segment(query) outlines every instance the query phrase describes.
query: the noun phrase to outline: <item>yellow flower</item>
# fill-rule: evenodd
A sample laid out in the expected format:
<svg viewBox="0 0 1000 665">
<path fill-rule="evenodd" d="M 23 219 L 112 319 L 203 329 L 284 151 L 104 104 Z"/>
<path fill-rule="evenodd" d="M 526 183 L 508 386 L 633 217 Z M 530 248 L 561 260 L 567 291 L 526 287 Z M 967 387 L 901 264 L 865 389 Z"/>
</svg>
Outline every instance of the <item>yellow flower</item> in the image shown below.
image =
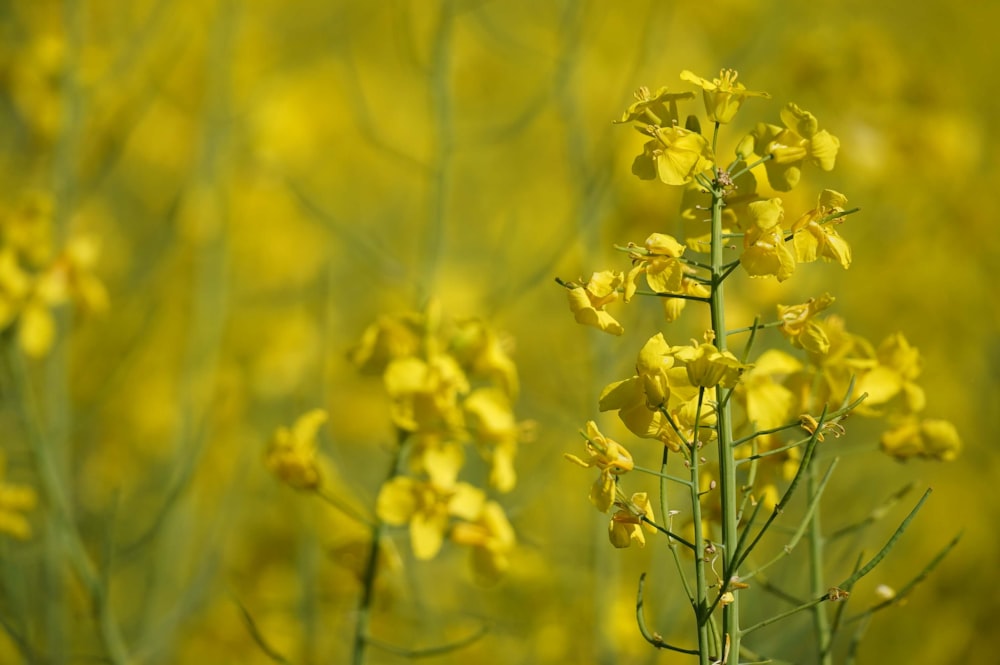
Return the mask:
<svg viewBox="0 0 1000 665">
<path fill-rule="evenodd" d="M 364 373 L 383 373 L 390 362 L 397 359 L 416 355 L 419 351 L 421 339 L 419 315 L 410 314 L 402 316 L 381 316 L 365 330 L 359 343 L 348 354 L 350 361 Z"/>
<path fill-rule="evenodd" d="M 908 418 L 891 430 L 884 433 L 880 441 L 882 449 L 885 453 L 902 460 L 917 456 L 942 461 L 950 461 L 956 458 L 961 448 L 961 440 L 953 424 L 945 420 L 927 419 L 919 421 L 915 418 Z"/>
<path fill-rule="evenodd" d="M 922 370 L 922 361 L 918 350 L 910 345 L 901 333 L 896 333 L 883 340 L 876 353 L 877 364 L 858 379 L 857 393 L 869 393 L 864 405 L 875 406 L 885 404 L 899 394 L 903 395 L 907 411 L 912 412 L 922 411 L 925 404 L 924 390 L 914 382 Z"/>
<path fill-rule="evenodd" d="M 640 274 L 645 274 L 647 284 L 655 293 L 675 293 L 680 291 L 684 274 L 684 266 L 679 259 L 685 250 L 685 246 L 670 235 L 654 233 L 647 238 L 644 250 L 630 242 L 628 246 L 633 265 L 625 280 L 624 302 L 629 302 L 637 289 L 637 279 Z"/>
<path fill-rule="evenodd" d="M 514 343 L 488 328 L 485 323 L 476 318 L 458 322 L 451 343 L 450 351 L 458 360 L 472 372 L 489 378 L 496 382 L 511 399 L 516 399 L 519 387 L 517 370 L 509 352 Z"/>
<path fill-rule="evenodd" d="M 475 521 L 482 512 L 485 501 L 485 494 L 474 486 L 461 482 L 448 486 L 439 485 L 431 481 L 421 481 L 405 476 L 396 476 L 383 485 L 376 500 L 376 513 L 379 519 L 388 524 L 396 526 L 409 525 L 411 544 L 415 558 L 424 560 L 433 558 L 440 550 L 452 516 L 468 521 Z"/>
<path fill-rule="evenodd" d="M 698 393 L 688 382 L 685 368 L 674 366 L 673 350 L 660 333 L 649 339 L 640 351 L 636 365 L 637 375 L 608 385 L 602 391 L 598 405 L 602 412 L 616 410 L 620 419 L 637 437 L 659 440 L 676 451 L 680 445 L 667 419 L 661 411 L 670 401 L 683 401 Z"/>
<path fill-rule="evenodd" d="M 784 377 L 798 373 L 803 369 L 802 363 L 790 355 L 778 350 L 767 350 L 756 359 L 752 368 L 743 375 L 738 394 L 743 401 L 747 419 L 759 430 L 771 429 L 787 424 L 797 410 L 797 401 L 794 393 L 779 381 Z"/>
<path fill-rule="evenodd" d="M 647 180 L 658 179 L 669 185 L 683 185 L 688 183 L 698 174 L 706 170 L 712 165 L 713 157 L 709 141 L 700 134 L 678 126 L 662 127 L 650 125 L 643 131 L 653 136 L 653 140 L 644 144 L 643 153 L 635 158 L 632 168 L 632 173 L 641 179 Z"/>
<path fill-rule="evenodd" d="M 704 343 L 693 346 L 687 346 L 675 347 L 672 351 L 675 358 L 685 363 L 689 380 L 692 386 L 711 388 L 721 384 L 724 388 L 733 388 L 739 380 L 740 376 L 746 368 L 730 351 L 720 351 L 714 344 Z"/>
<path fill-rule="evenodd" d="M 109 308 L 109 299 L 105 286 L 93 272 L 99 253 L 97 241 L 89 236 L 76 236 L 69 241 L 65 249 L 39 277 L 39 284 L 37 288 L 45 302 L 56 305 L 72 300 L 81 311 L 93 313 L 102 313 Z"/>
<path fill-rule="evenodd" d="M 662 87 L 652 95 L 648 87 L 641 87 L 633 93 L 637 101 L 632 103 L 623 114 L 620 120 L 614 121 L 615 125 L 630 122 L 640 122 L 645 124 L 661 126 L 668 126 L 679 123 L 679 116 L 676 101 L 683 99 L 694 99 L 694 94 L 690 92 L 670 93 L 666 87 Z"/>
<path fill-rule="evenodd" d="M 826 130 L 819 130 L 816 117 L 790 102 L 780 114 L 785 127 L 762 123 L 751 133 L 756 155 L 773 157 L 764 164 L 768 179 L 773 188 L 780 191 L 789 191 L 797 185 L 801 177 L 801 168 L 806 163 L 814 164 L 826 172 L 833 169 L 840 141 Z"/>
<path fill-rule="evenodd" d="M 824 190 L 819 197 L 817 208 L 809 211 L 792 225 L 793 240 L 797 261 L 802 262 L 811 262 L 819 258 L 839 263 L 845 270 L 849 267 L 852 259 L 851 248 L 835 229 L 833 225 L 843 221 L 843 217 L 821 221 L 844 211 L 847 199 L 844 195 L 832 190 Z"/>
<path fill-rule="evenodd" d="M 645 492 L 639 492 L 632 495 L 629 501 L 619 501 L 614 504 L 619 508 L 613 515 L 609 524 L 609 540 L 615 548 L 628 548 L 634 540 L 638 543 L 640 547 L 644 547 L 645 541 L 644 529 L 652 533 L 656 533 L 656 528 L 650 524 L 643 521 L 643 517 L 651 522 L 655 521 L 652 507 Z"/>
<path fill-rule="evenodd" d="M 314 409 L 299 417 L 290 429 L 286 427 L 279 427 L 271 441 L 265 459 L 266 466 L 281 480 L 296 489 L 309 490 L 317 488 L 323 482 L 317 458 L 317 447 L 316 436 L 319 428 L 328 418 L 327 412 L 321 409 Z"/>
<path fill-rule="evenodd" d="M 717 436 L 714 428 L 717 422 L 716 409 L 714 401 L 703 400 L 699 413 L 697 394 L 683 401 L 678 400 L 668 409 L 674 426 L 667 424 L 658 437 L 669 449 L 675 452 L 694 441 L 696 426 L 698 431 L 698 442 L 699 446 L 707 442 L 715 440 Z"/>
<path fill-rule="evenodd" d="M 1 221 L 4 248 L 11 248 L 31 269 L 40 269 L 50 262 L 54 251 L 53 242 L 53 227 L 54 205 L 52 196 L 43 192 L 35 191 L 24 194 L 13 210 L 6 214 Z"/>
<path fill-rule="evenodd" d="M 830 350 L 830 341 L 823 327 L 814 320 L 816 314 L 832 305 L 835 299 L 829 293 L 817 298 L 811 298 L 805 303 L 791 306 L 777 305 L 778 318 L 781 322 L 780 331 L 793 345 L 814 354 L 825 355 Z"/>
<path fill-rule="evenodd" d="M 37 501 L 37 496 L 34 489 L 25 485 L 9 483 L 4 480 L 5 474 L 5 459 L 0 452 L 0 533 L 4 533 L 21 540 L 26 540 L 31 537 L 32 531 L 31 526 L 24 513 L 35 508 Z"/>
<path fill-rule="evenodd" d="M 633 469 L 634 463 L 631 454 L 620 444 L 604 436 L 593 421 L 588 421 L 586 425 L 586 447 L 589 457 L 585 460 L 569 453 L 563 454 L 566 459 L 585 468 L 596 467 L 601 471 L 592 487 L 589 498 L 595 507 L 602 512 L 607 512 L 614 501 L 616 486 L 616 477 Z"/>
<path fill-rule="evenodd" d="M 569 304 L 577 322 L 584 325 L 588 325 L 617 336 L 623 334 L 624 330 L 620 323 L 604 310 L 604 306 L 618 300 L 618 289 L 622 284 L 625 278 L 621 272 L 604 271 L 594 273 L 590 280 L 584 285 L 573 288 L 568 291 Z"/>
<path fill-rule="evenodd" d="M 509 567 L 509 555 L 516 545 L 516 535 L 502 507 L 494 501 L 487 501 L 480 515 L 473 521 L 456 523 L 449 534 L 452 542 L 472 547 L 471 564 L 476 580 L 485 585 L 496 583 Z"/>
<path fill-rule="evenodd" d="M 677 320 L 686 306 L 688 299 L 682 298 L 667 298 L 661 298 L 663 306 L 665 318 L 667 322 L 673 322 Z M 708 298 L 711 294 L 710 290 L 705 284 L 686 277 L 682 279 L 679 292 L 686 295 L 702 298 Z"/>
<path fill-rule="evenodd" d="M 781 199 L 774 198 L 769 200 L 756 201 L 748 204 L 747 211 L 749 222 L 747 230 L 744 234 L 744 251 L 740 258 L 740 263 L 751 277 L 775 276 L 780 281 L 784 281 L 794 272 L 796 264 L 794 255 L 785 243 L 785 233 L 781 225 L 784 213 Z"/>
<path fill-rule="evenodd" d="M 737 71 L 730 69 L 723 69 L 720 73 L 720 77 L 709 81 L 685 69 L 680 75 L 681 79 L 693 83 L 702 87 L 707 116 L 709 121 L 721 123 L 726 123 L 730 122 L 744 101 L 750 97 L 770 98 L 770 94 L 766 92 L 748 91 L 743 84 L 735 82 L 738 76 Z"/>
<path fill-rule="evenodd" d="M 462 415 L 458 402 L 458 396 L 469 392 L 469 386 L 467 378 L 455 359 L 448 354 L 435 354 L 426 361 L 415 357 L 406 357 L 391 361 L 384 372 L 384 382 L 388 393 L 393 400 L 391 416 L 395 426 L 406 431 L 432 431 L 445 432 L 459 429 L 462 425 Z"/>
<path fill-rule="evenodd" d="M 409 457 L 409 468 L 415 474 L 425 474 L 436 484 L 444 486 L 451 486 L 456 481 L 459 473 L 465 462 L 464 446 L 460 442 L 448 437 L 447 433 L 437 432 L 416 432 L 412 440 L 411 449 Z"/>
<path fill-rule="evenodd" d="M 490 463 L 490 484 L 501 492 L 509 492 L 515 487 L 517 478 L 514 466 L 514 460 L 522 432 L 512 413 L 510 402 L 502 390 L 494 388 L 478 388 L 464 400 L 463 407 L 467 416 L 467 425 L 469 430 L 481 445 L 484 456 Z"/>
</svg>

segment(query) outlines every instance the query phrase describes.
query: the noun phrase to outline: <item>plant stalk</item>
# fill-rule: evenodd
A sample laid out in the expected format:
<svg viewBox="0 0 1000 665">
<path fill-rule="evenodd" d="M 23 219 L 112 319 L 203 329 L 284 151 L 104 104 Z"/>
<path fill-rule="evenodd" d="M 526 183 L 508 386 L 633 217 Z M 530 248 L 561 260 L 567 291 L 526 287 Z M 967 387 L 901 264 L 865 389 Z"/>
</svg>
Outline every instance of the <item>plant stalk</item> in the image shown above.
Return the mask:
<svg viewBox="0 0 1000 665">
<path fill-rule="evenodd" d="M 721 386 L 716 386 L 717 414 L 717 436 L 720 483 L 720 497 L 722 509 L 723 574 L 726 582 L 737 576 L 736 564 L 736 544 L 739 539 L 737 516 L 739 504 L 735 469 L 736 463 L 733 445 L 731 406 L 727 396 L 728 391 Z M 711 243 L 712 286 L 710 298 L 711 321 L 715 344 L 720 351 L 726 351 L 727 332 L 725 321 L 725 302 L 723 281 L 726 275 L 723 253 L 722 222 L 724 187 L 716 180 L 711 189 L 712 202 L 711 213 L 712 234 Z M 723 608 L 723 641 L 727 636 L 729 653 L 738 661 L 740 642 L 739 607 L 739 591 L 732 588 L 733 600 Z"/>
</svg>

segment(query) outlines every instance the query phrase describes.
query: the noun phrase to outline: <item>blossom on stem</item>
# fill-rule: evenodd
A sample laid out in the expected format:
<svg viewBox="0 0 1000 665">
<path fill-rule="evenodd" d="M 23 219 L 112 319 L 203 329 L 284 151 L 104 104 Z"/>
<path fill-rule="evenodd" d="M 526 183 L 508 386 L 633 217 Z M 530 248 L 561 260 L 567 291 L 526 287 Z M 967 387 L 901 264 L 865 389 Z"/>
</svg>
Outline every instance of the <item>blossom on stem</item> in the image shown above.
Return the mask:
<svg viewBox="0 0 1000 665">
<path fill-rule="evenodd" d="M 823 327 L 818 324 L 814 319 L 817 313 L 826 309 L 835 301 L 834 297 L 827 293 L 818 298 L 811 298 L 805 303 L 789 306 L 777 305 L 778 318 L 781 322 L 779 329 L 792 345 L 815 354 L 824 355 L 830 350 L 830 341 Z"/>
<path fill-rule="evenodd" d="M 667 322 L 673 322 L 677 320 L 686 306 L 688 301 L 686 298 L 677 298 L 666 297 L 661 298 L 663 306 L 665 318 Z M 702 283 L 688 277 L 683 277 L 681 282 L 679 293 L 700 298 L 709 298 L 711 294 L 709 287 Z M 687 267 L 684 272 L 687 273 Z"/>
<path fill-rule="evenodd" d="M 609 540 L 615 548 L 628 548 L 634 540 L 640 547 L 644 547 L 645 541 L 644 530 L 656 534 L 656 528 L 643 519 L 653 522 L 656 518 L 646 492 L 639 492 L 633 494 L 628 501 L 622 500 L 615 501 L 615 505 L 618 509 L 613 515 L 609 523 Z"/>
<path fill-rule="evenodd" d="M 739 74 L 734 69 L 722 69 L 719 77 L 710 81 L 698 76 L 687 70 L 681 71 L 680 79 L 699 85 L 703 90 L 703 94 L 708 121 L 723 123 L 730 122 L 746 99 L 750 97 L 770 98 L 770 93 L 747 90 L 743 84 L 735 82 Z"/>
<path fill-rule="evenodd" d="M 383 485 L 376 500 L 376 513 L 379 519 L 388 524 L 397 526 L 408 525 L 413 553 L 417 559 L 425 560 L 433 558 L 440 550 L 452 516 L 468 521 L 474 521 L 479 517 L 485 504 L 485 494 L 479 489 L 467 483 L 459 482 L 452 485 L 440 485 L 432 481 L 424 481 L 405 476 L 396 476 Z"/>
<path fill-rule="evenodd" d="M 643 153 L 635 158 L 632 168 L 632 173 L 641 179 L 648 180 L 658 179 L 667 185 L 685 185 L 698 174 L 708 169 L 712 164 L 712 152 L 710 142 L 699 133 L 677 126 L 663 127 L 651 125 L 641 130 L 654 138 L 644 144 Z"/>
<path fill-rule="evenodd" d="M 625 280 L 624 302 L 629 302 L 637 290 L 637 281 L 640 274 L 644 274 L 650 289 L 657 293 L 676 293 L 681 290 L 684 273 L 684 266 L 680 260 L 686 247 L 669 234 L 653 233 L 646 239 L 643 249 L 630 242 L 628 247 L 633 266 Z"/>
<path fill-rule="evenodd" d="M 596 467 L 600 472 L 592 487 L 589 499 L 600 512 L 607 512 L 614 501 L 616 488 L 616 477 L 634 469 L 634 463 L 631 455 L 625 447 L 615 441 L 604 436 L 593 421 L 588 421 L 586 425 L 586 447 L 589 457 L 585 460 L 569 453 L 563 454 L 566 459 L 585 468 Z"/>
<path fill-rule="evenodd" d="M 589 281 L 582 286 L 577 286 L 568 290 L 568 300 L 576 321 L 581 324 L 591 326 L 603 331 L 617 336 L 623 334 L 624 330 L 620 323 L 604 310 L 604 307 L 618 299 L 618 288 L 622 286 L 624 279 L 623 273 L 608 270 L 594 273 Z"/>
<path fill-rule="evenodd" d="M 636 100 L 626 109 L 620 120 L 614 121 L 615 125 L 630 122 L 639 122 L 644 124 L 662 126 L 670 126 L 678 123 L 679 115 L 676 102 L 683 99 L 693 99 L 695 95 L 690 92 L 670 93 L 666 87 L 659 88 L 655 93 L 651 93 L 648 87 L 642 86 L 633 93 Z"/>
<path fill-rule="evenodd" d="M 742 266 L 751 277 L 761 277 L 774 276 L 780 281 L 784 281 L 794 272 L 796 265 L 795 256 L 785 243 L 785 233 L 781 226 L 784 210 L 780 199 L 775 198 L 768 200 L 751 202 L 747 207 L 747 213 L 751 223 L 744 235 L 744 250 L 739 259 Z"/>
<path fill-rule="evenodd" d="M 733 388 L 737 383 L 741 375 L 747 368 L 730 351 L 720 351 L 714 344 L 706 343 L 675 347 L 671 350 L 675 358 L 684 362 L 689 380 L 692 386 L 707 388 L 712 388 L 720 384 L 725 388 Z"/>
<path fill-rule="evenodd" d="M 827 189 L 820 194 L 816 208 L 806 213 L 792 225 L 793 243 L 797 260 L 804 263 L 814 261 L 820 258 L 838 263 L 845 269 L 849 268 L 852 258 L 851 247 L 837 232 L 833 225 L 843 221 L 844 217 L 836 217 L 837 213 L 842 213 L 847 200 L 843 194 Z"/>
</svg>

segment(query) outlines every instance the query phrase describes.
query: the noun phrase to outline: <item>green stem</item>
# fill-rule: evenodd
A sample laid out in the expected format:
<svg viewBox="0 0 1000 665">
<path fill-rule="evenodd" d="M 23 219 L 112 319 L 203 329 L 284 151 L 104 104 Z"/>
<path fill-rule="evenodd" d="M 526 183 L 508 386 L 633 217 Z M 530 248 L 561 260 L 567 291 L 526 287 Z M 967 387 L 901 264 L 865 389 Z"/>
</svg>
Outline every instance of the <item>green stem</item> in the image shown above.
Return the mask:
<svg viewBox="0 0 1000 665">
<path fill-rule="evenodd" d="M 705 542 L 702 525 L 699 468 L 700 457 L 699 444 L 696 427 L 692 443 L 689 448 L 690 486 L 690 497 L 694 532 L 695 558 L 695 582 L 694 609 L 696 618 L 699 660 L 700 665 L 709 665 L 707 593 L 705 566 Z M 701 388 L 699 392 L 699 398 L 697 411 L 700 416 L 705 389 Z"/>
<path fill-rule="evenodd" d="M 733 445 L 731 408 L 725 388 L 716 386 L 717 416 L 717 435 L 722 513 L 723 573 L 725 580 L 730 580 L 739 575 L 735 565 L 736 547 L 739 537 L 737 520 L 738 500 L 738 488 L 736 478 L 736 464 Z M 711 320 L 715 344 L 720 351 L 726 351 L 725 297 L 723 281 L 726 276 L 723 252 L 724 247 L 722 237 L 723 187 L 715 182 L 712 189 L 712 229 L 711 256 L 713 285 L 710 297 Z M 739 608 L 740 591 L 734 589 L 732 602 L 723 607 L 723 636 L 728 636 L 730 653 L 738 659 L 740 643 Z"/>
<path fill-rule="evenodd" d="M 362 592 L 358 602 L 357 615 L 354 638 L 353 657 L 352 661 L 353 665 L 363 665 L 367 646 L 370 642 L 368 635 L 368 630 L 370 622 L 370 614 L 378 565 L 378 558 L 382 540 L 385 534 L 386 528 L 385 524 L 376 516 L 371 525 L 371 545 L 363 573 L 362 584 Z M 385 483 L 389 482 L 399 474 L 405 446 L 405 440 L 401 434 Z"/>
<path fill-rule="evenodd" d="M 825 593 L 823 577 L 824 559 L 823 553 L 824 543 L 820 521 L 820 511 L 817 504 L 812 511 L 808 521 L 810 544 L 810 588 L 812 597 L 820 597 Z M 831 649 L 831 631 L 826 605 L 819 603 L 811 607 L 811 609 L 820 665 L 832 665 L 833 661 Z M 807 490 L 810 503 L 819 494 L 820 490 L 815 457 L 807 460 Z"/>
<path fill-rule="evenodd" d="M 695 601 L 693 593 L 682 563 L 673 537 L 669 532 L 671 520 L 668 496 L 667 480 L 673 480 L 690 487 L 689 481 L 671 477 L 667 474 L 668 466 L 669 448 L 664 444 L 661 460 L 661 470 L 659 474 L 659 492 L 661 520 L 668 530 L 667 537 L 667 545 L 671 552 L 672 558 L 688 600 L 694 605 Z M 685 542 L 693 551 L 697 550 L 694 546 Z M 640 595 L 642 586 L 642 580 L 640 580 Z"/>
<path fill-rule="evenodd" d="M 108 584 L 92 562 L 76 526 L 71 502 L 65 491 L 54 454 L 46 433 L 42 430 L 40 413 L 29 383 L 24 358 L 16 348 L 9 330 L 0 340 L 5 349 L 12 395 L 19 396 L 19 408 L 37 470 L 39 486 L 47 504 L 53 515 L 52 524 L 69 559 L 69 564 L 90 596 L 101 641 L 104 647 L 108 661 L 115 665 L 126 665 L 130 659 L 111 606 Z"/>
</svg>

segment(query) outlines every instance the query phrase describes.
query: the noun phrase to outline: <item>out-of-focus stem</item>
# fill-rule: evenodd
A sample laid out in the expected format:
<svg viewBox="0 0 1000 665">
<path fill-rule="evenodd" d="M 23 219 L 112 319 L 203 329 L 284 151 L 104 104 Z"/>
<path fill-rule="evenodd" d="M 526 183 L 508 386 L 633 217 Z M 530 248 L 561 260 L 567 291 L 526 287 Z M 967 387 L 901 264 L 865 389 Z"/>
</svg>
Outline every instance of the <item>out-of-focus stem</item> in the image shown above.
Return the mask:
<svg viewBox="0 0 1000 665">
<path fill-rule="evenodd" d="M 810 542 L 809 554 L 810 564 L 810 589 L 812 597 L 821 597 L 825 592 L 823 578 L 824 558 L 823 553 L 824 543 L 820 521 L 820 512 L 818 504 L 809 517 L 808 526 Z M 811 608 L 818 652 L 818 662 L 822 665 L 833 665 L 832 654 L 830 647 L 831 635 L 829 620 L 825 603 L 820 603 Z M 807 472 L 807 490 L 810 501 L 819 492 L 815 457 L 807 461 L 809 465 Z"/>
<path fill-rule="evenodd" d="M 69 564 L 90 596 L 100 637 L 108 659 L 113 665 L 125 665 L 131 661 L 112 609 L 107 586 L 88 555 L 75 524 L 71 503 L 66 494 L 52 449 L 42 428 L 37 403 L 33 398 L 23 357 L 15 347 L 13 338 L 8 332 L 0 340 L 6 356 L 8 375 L 13 395 L 18 395 L 18 405 L 38 474 L 39 487 L 52 514 L 52 524 L 68 554 Z"/>
<path fill-rule="evenodd" d="M 386 528 L 384 523 L 376 516 L 371 525 L 371 543 L 362 578 L 362 591 L 358 601 L 357 618 L 355 629 L 352 665 L 363 665 L 366 649 L 369 643 L 368 632 L 370 621 L 370 614 L 378 565 L 379 552 Z M 391 481 L 398 474 L 405 446 L 405 439 L 401 439 L 397 447 L 385 482 Z"/>
</svg>

